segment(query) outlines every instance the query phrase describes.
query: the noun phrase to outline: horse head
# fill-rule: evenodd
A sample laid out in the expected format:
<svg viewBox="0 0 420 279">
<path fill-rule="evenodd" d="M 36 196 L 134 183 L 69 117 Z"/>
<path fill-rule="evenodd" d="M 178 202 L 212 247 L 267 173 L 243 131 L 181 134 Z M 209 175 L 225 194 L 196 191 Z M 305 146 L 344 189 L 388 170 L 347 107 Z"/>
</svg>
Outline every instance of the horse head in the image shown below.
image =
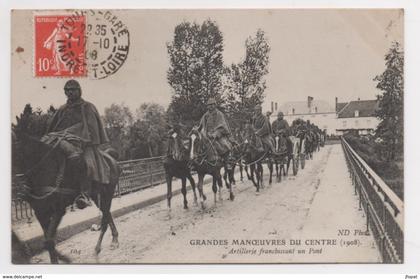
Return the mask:
<svg viewBox="0 0 420 279">
<path fill-rule="evenodd" d="M 180 161 L 186 160 L 187 155 L 189 148 L 189 140 L 185 140 L 181 138 L 180 134 L 175 130 L 172 129 L 168 134 L 168 153 L 167 155 L 171 157 L 175 160 Z"/>
</svg>

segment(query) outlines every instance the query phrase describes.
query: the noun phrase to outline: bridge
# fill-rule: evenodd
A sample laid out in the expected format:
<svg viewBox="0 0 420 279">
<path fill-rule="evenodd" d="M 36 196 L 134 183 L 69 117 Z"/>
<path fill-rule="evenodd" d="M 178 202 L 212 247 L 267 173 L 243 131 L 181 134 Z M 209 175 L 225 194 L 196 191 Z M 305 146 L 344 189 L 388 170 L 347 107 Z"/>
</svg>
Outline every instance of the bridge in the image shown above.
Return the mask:
<svg viewBox="0 0 420 279">
<path fill-rule="evenodd" d="M 124 175 L 113 206 L 116 224 L 120 235 L 120 247 L 113 251 L 108 245 L 112 239 L 109 232 L 105 235 L 102 253 L 97 257 L 93 251 L 99 232 L 83 229 L 66 237 L 57 245 L 57 249 L 71 258 L 74 263 L 321 263 L 325 262 L 342 263 L 374 263 L 387 262 L 398 263 L 403 261 L 403 203 L 343 139 L 341 143 L 327 145 L 314 154 L 313 160 L 308 160 L 304 170 L 300 169 L 296 177 L 290 173 L 282 182 L 268 185 L 258 194 L 250 181 L 241 181 L 236 173 L 237 184 L 233 187 L 236 197 L 233 202 L 228 200 L 228 191 L 224 187 L 221 199 L 215 205 L 212 198 L 206 200 L 206 210 L 194 205 L 191 192 L 188 193 L 190 208 L 185 211 L 182 206 L 182 198 L 179 194 L 172 199 L 172 211 L 168 211 L 165 199 L 166 186 L 161 184 L 163 177 L 158 158 L 148 161 L 135 161 L 123 162 Z M 99 216 L 99 211 L 93 207 L 80 211 L 70 212 L 65 217 L 62 226 L 68 224 L 76 226 L 81 216 L 92 218 Z M 29 236 L 40 230 L 39 225 L 35 222 L 30 225 L 26 224 L 16 228 L 18 233 Z M 49 258 L 46 252 L 32 257 L 33 263 L 49 263 Z M 212 197 L 210 185 L 205 185 L 204 190 L 207 196 Z M 123 194 L 151 185 L 156 185 L 130 194 Z M 265 181 L 268 181 L 268 172 L 265 168 Z"/>
</svg>

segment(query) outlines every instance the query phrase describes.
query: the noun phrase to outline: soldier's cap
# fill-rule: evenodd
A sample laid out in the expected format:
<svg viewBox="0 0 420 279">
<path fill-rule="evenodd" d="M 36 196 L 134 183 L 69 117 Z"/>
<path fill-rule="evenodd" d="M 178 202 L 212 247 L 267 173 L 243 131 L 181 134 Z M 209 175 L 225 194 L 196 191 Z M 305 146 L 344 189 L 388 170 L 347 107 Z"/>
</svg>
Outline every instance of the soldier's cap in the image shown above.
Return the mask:
<svg viewBox="0 0 420 279">
<path fill-rule="evenodd" d="M 284 116 L 283 112 L 281 111 L 279 111 L 277 115 L 280 116 Z"/>
<path fill-rule="evenodd" d="M 216 104 L 216 100 L 213 98 L 209 98 L 207 102 L 207 105 L 214 104 Z"/>
<path fill-rule="evenodd" d="M 81 88 L 79 82 L 73 79 L 69 80 L 65 83 L 64 89 L 79 89 Z"/>
</svg>

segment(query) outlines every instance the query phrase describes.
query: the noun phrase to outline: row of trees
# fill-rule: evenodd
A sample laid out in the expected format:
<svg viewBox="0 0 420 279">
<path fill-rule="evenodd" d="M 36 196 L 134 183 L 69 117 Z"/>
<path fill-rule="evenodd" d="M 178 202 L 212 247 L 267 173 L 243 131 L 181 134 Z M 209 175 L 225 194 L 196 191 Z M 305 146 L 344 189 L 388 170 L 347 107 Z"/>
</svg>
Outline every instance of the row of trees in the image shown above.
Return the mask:
<svg viewBox="0 0 420 279">
<path fill-rule="evenodd" d="M 184 22 L 175 27 L 174 38 L 167 46 L 170 62 L 170 66 L 166 76 L 172 89 L 172 97 L 168 112 L 169 122 L 181 122 L 189 128 L 199 120 L 206 110 L 207 100 L 211 97 L 217 100 L 221 108 L 228 114 L 233 126 L 239 126 L 243 120 L 250 117 L 252 109 L 256 104 L 261 104 L 264 99 L 264 91 L 266 87 L 264 76 L 268 73 L 269 52 L 270 48 L 265 33 L 259 29 L 253 37 L 249 37 L 245 42 L 245 56 L 241 62 L 227 66 L 223 62 L 223 35 L 214 21 L 206 20 L 201 25 L 196 23 Z"/>
<path fill-rule="evenodd" d="M 164 136 L 167 130 L 166 111 L 162 106 L 154 103 L 144 103 L 137 108 L 134 115 L 126 105 L 122 104 L 113 104 L 105 109 L 103 117 L 103 121 L 105 128 L 110 140 L 110 145 L 114 147 L 118 152 L 121 160 L 135 159 L 159 156 L 163 155 L 165 151 L 165 140 Z M 27 104 L 21 114 L 16 117 L 16 124 L 11 125 L 13 131 L 18 130 L 32 136 L 39 138 L 45 134 L 48 126 L 56 110 L 52 105 L 45 113 L 39 108 L 33 109 L 31 105 Z"/>
</svg>

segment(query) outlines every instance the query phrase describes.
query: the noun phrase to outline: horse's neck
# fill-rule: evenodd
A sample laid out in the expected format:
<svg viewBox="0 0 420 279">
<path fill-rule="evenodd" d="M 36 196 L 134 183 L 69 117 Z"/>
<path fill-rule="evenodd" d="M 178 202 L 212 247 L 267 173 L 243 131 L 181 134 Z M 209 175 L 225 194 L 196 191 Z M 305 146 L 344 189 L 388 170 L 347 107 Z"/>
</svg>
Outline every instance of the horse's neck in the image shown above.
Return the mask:
<svg viewBox="0 0 420 279">
<path fill-rule="evenodd" d="M 217 155 L 218 156 L 216 151 L 214 145 L 209 138 L 203 136 L 199 142 L 198 152 L 201 156 L 202 157 L 206 157 L 207 160 L 210 161 L 217 159 Z"/>
</svg>

